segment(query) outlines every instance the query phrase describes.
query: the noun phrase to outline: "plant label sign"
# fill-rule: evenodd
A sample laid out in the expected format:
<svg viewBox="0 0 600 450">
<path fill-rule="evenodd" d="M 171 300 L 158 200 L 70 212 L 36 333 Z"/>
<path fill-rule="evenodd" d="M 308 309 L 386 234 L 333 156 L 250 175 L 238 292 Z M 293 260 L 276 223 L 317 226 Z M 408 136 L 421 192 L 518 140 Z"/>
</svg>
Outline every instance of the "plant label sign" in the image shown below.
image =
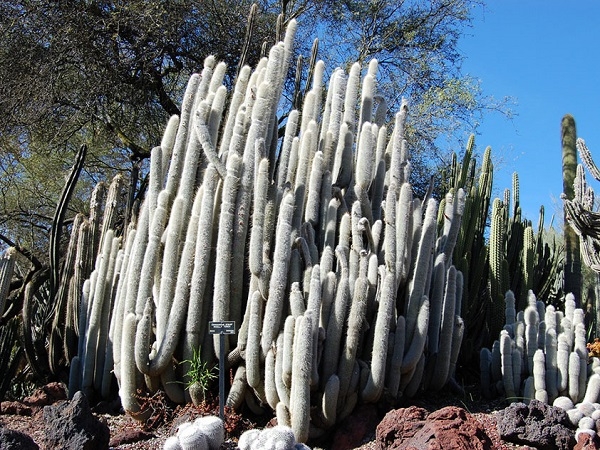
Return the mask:
<svg viewBox="0 0 600 450">
<path fill-rule="evenodd" d="M 235 334 L 235 321 L 209 321 L 209 334 Z"/>
</svg>

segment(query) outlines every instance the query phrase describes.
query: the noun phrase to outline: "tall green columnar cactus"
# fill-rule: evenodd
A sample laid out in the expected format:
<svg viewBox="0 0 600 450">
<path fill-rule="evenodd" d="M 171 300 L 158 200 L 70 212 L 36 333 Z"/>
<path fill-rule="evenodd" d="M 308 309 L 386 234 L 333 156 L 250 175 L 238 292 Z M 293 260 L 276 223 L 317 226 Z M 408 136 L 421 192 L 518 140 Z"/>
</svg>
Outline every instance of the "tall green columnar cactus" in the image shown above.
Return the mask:
<svg viewBox="0 0 600 450">
<path fill-rule="evenodd" d="M 50 276 L 50 294 L 54 304 L 55 318 L 54 323 L 64 323 L 64 317 L 66 313 L 66 296 L 59 291 L 65 291 L 65 285 L 61 290 L 60 267 L 60 245 L 64 222 L 71 197 L 73 193 L 82 170 L 87 152 L 87 145 L 82 145 L 77 154 L 75 162 L 71 170 L 55 212 L 50 233 L 49 252 Z M 57 374 L 59 370 L 59 360 L 62 347 L 62 338 L 63 330 L 56 325 L 52 330 L 50 342 L 50 356 L 48 362 L 49 367 L 52 373 Z M 69 278 L 65 277 L 62 282 L 68 286 Z M 69 268 L 72 268 L 72 261 L 70 261 Z"/>
<path fill-rule="evenodd" d="M 78 214 L 73 223 L 69 244 L 63 265 L 62 275 L 63 279 L 58 288 L 56 295 L 56 299 L 57 305 L 60 305 L 55 314 L 53 319 L 52 328 L 53 332 L 50 336 L 49 350 L 50 356 L 49 360 L 51 369 L 56 373 L 58 371 L 63 355 L 65 341 L 68 327 L 76 324 L 67 318 L 70 314 L 72 307 L 69 303 L 69 290 L 71 286 L 73 273 L 75 268 L 76 249 L 79 234 L 79 230 L 84 220 L 83 214 Z M 71 361 L 67 351 L 67 357 L 66 361 Z"/>
<path fill-rule="evenodd" d="M 494 336 L 498 334 L 502 328 L 504 320 L 504 312 L 505 308 L 504 295 L 508 288 L 508 269 L 506 259 L 506 214 L 505 207 L 501 200 L 495 198 L 492 209 L 492 221 L 490 233 L 490 254 L 489 258 L 490 270 L 490 299 L 488 309 L 488 321 L 491 335 Z"/>
<path fill-rule="evenodd" d="M 519 196 L 519 181 L 517 173 L 513 173 L 512 180 L 512 190 L 505 190 L 505 198 L 503 202 L 505 209 L 506 225 L 507 235 L 505 257 L 508 269 L 509 278 L 509 285 L 506 287 L 513 291 L 517 300 L 517 307 L 525 307 L 527 298 L 527 290 L 520 289 L 522 285 L 523 261 L 524 229 L 527 224 L 521 220 L 521 212 Z"/>
<path fill-rule="evenodd" d="M 574 117 L 568 114 L 562 118 L 561 125 L 562 161 L 563 187 L 563 192 L 567 200 L 573 200 L 574 196 L 574 183 L 576 172 L 577 163 L 576 140 L 576 127 Z M 567 212 L 565 209 L 564 237 L 565 243 L 566 257 L 564 265 L 564 288 L 567 293 L 572 292 L 577 299 L 581 300 L 582 284 L 581 265 L 580 246 L 579 239 L 575 231 L 569 224 L 567 218 Z"/>
<path fill-rule="evenodd" d="M 481 300 L 482 294 L 487 287 L 487 282 L 489 269 L 488 250 L 485 236 L 489 213 L 489 207 L 491 198 L 493 175 L 493 166 L 491 158 L 491 148 L 487 146 L 483 155 L 479 176 L 476 177 L 475 159 L 473 155 L 475 142 L 472 135 L 468 141 L 461 165 L 456 163 L 451 173 L 451 177 L 448 184 L 455 189 L 463 188 L 466 194 L 465 199 L 462 225 L 459 231 L 452 259 L 458 271 L 462 273 L 464 279 L 463 284 L 460 314 L 465 317 L 465 323 L 466 327 L 463 357 L 467 359 L 476 352 L 486 338 L 488 325 L 484 313 L 482 317 Z"/>
</svg>

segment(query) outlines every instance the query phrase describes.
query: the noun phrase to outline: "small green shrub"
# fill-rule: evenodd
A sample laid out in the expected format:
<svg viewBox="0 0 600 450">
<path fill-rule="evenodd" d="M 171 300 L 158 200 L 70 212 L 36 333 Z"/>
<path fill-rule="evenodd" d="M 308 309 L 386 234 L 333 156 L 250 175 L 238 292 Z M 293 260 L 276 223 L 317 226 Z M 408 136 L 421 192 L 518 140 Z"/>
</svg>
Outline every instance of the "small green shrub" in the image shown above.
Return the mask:
<svg viewBox="0 0 600 450">
<path fill-rule="evenodd" d="M 209 367 L 206 362 L 201 360 L 201 354 L 200 349 L 194 351 L 192 359 L 183 361 L 182 363 L 186 363 L 189 367 L 185 376 L 187 378 L 186 387 L 188 390 L 193 403 L 197 406 L 205 401 L 205 394 L 209 387 L 210 382 L 217 377 L 213 372 L 212 367 Z"/>
</svg>

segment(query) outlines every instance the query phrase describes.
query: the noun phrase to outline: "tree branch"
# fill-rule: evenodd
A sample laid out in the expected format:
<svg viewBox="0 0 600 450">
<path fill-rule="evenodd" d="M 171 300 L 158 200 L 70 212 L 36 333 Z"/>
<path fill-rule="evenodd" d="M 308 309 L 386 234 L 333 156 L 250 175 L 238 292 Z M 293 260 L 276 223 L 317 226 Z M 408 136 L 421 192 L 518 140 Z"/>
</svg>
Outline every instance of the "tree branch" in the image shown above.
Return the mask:
<svg viewBox="0 0 600 450">
<path fill-rule="evenodd" d="M 10 238 L 1 233 L 0 234 L 0 239 L 9 246 L 14 248 L 25 257 L 30 261 L 36 270 L 41 269 L 43 266 L 39 260 L 29 249 L 25 248 L 11 240 Z"/>
</svg>

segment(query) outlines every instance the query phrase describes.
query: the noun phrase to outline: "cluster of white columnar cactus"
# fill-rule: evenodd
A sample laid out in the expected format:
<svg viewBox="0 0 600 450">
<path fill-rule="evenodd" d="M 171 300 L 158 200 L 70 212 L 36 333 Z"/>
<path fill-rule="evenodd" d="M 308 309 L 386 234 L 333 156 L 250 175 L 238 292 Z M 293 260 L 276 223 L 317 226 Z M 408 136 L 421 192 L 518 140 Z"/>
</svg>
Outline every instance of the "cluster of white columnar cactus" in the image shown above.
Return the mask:
<svg viewBox="0 0 600 450">
<path fill-rule="evenodd" d="M 441 389 L 453 375 L 464 329 L 461 317 L 462 275 L 452 264 L 451 255 L 459 231 L 465 200 L 463 190 L 448 193 L 442 201 L 415 198 L 408 180 L 410 167 L 404 131 L 407 108 L 403 103 L 390 130 L 384 123 L 387 105 L 376 92 L 377 61 L 371 61 L 361 82 L 361 65 L 355 64 L 347 75 L 341 68 L 333 71 L 325 91 L 324 63 L 316 62 L 312 87 L 306 94 L 302 110 L 288 113 L 282 140 L 278 135 L 283 87 L 291 57 L 295 23 L 290 21 L 285 38 L 254 69 L 242 68 L 230 95 L 223 83 L 225 65 L 208 56 L 201 74 L 191 76 L 183 102 L 181 116 L 170 119 L 161 144 L 152 151 L 148 192 L 137 219 L 124 236 L 105 235 L 104 247 L 81 303 L 90 315 L 89 328 L 99 330 L 78 357 L 72 384 L 101 385 L 107 358 L 96 357 L 108 348 L 124 409 L 142 419 L 138 393 L 162 388 L 174 402 L 187 402 L 186 363 L 200 347 L 202 359 L 212 364 L 219 355 L 219 337 L 209 335 L 208 321 L 236 321 L 237 334 L 226 336 L 227 365 L 233 376 L 226 404 L 234 408 L 272 409 L 281 425 L 290 426 L 298 442 L 306 442 L 310 434 L 321 433 L 349 414 L 359 402 L 377 402 L 385 392 L 391 398 L 414 395 L 419 389 Z M 102 348 L 90 351 L 94 341 Z"/>
<path fill-rule="evenodd" d="M 535 399 L 564 409 L 573 425 L 577 427 L 576 438 L 585 433 L 592 435 L 596 434 L 596 422 L 600 417 L 600 359 L 588 355 L 584 314 L 582 308 L 577 308 L 573 294 L 565 296 L 565 311 L 558 311 L 554 307 L 536 299 L 533 293 L 529 292 L 529 304 L 525 310 L 516 313 L 514 293 L 508 291 L 505 296 L 506 308 L 506 323 L 492 349 L 482 348 L 480 355 L 481 381 L 483 393 L 490 397 L 498 393 L 513 401 L 527 401 Z"/>
<path fill-rule="evenodd" d="M 511 401 L 528 401 L 534 398 L 548 404 L 561 407 L 566 410 L 572 422 L 577 425 L 583 417 L 591 417 L 593 412 L 600 408 L 600 359 L 589 356 L 586 343 L 586 333 L 583 310 L 577 307 L 572 293 L 565 297 L 565 311 L 558 311 L 551 305 L 547 306 L 530 292 L 528 307 L 517 314 L 515 310 L 515 300 L 512 292 L 508 291 L 505 298 L 506 304 L 506 325 L 491 350 L 483 347 L 480 354 L 482 389 L 488 395 L 492 395 L 496 392 L 503 394 Z"/>
</svg>

